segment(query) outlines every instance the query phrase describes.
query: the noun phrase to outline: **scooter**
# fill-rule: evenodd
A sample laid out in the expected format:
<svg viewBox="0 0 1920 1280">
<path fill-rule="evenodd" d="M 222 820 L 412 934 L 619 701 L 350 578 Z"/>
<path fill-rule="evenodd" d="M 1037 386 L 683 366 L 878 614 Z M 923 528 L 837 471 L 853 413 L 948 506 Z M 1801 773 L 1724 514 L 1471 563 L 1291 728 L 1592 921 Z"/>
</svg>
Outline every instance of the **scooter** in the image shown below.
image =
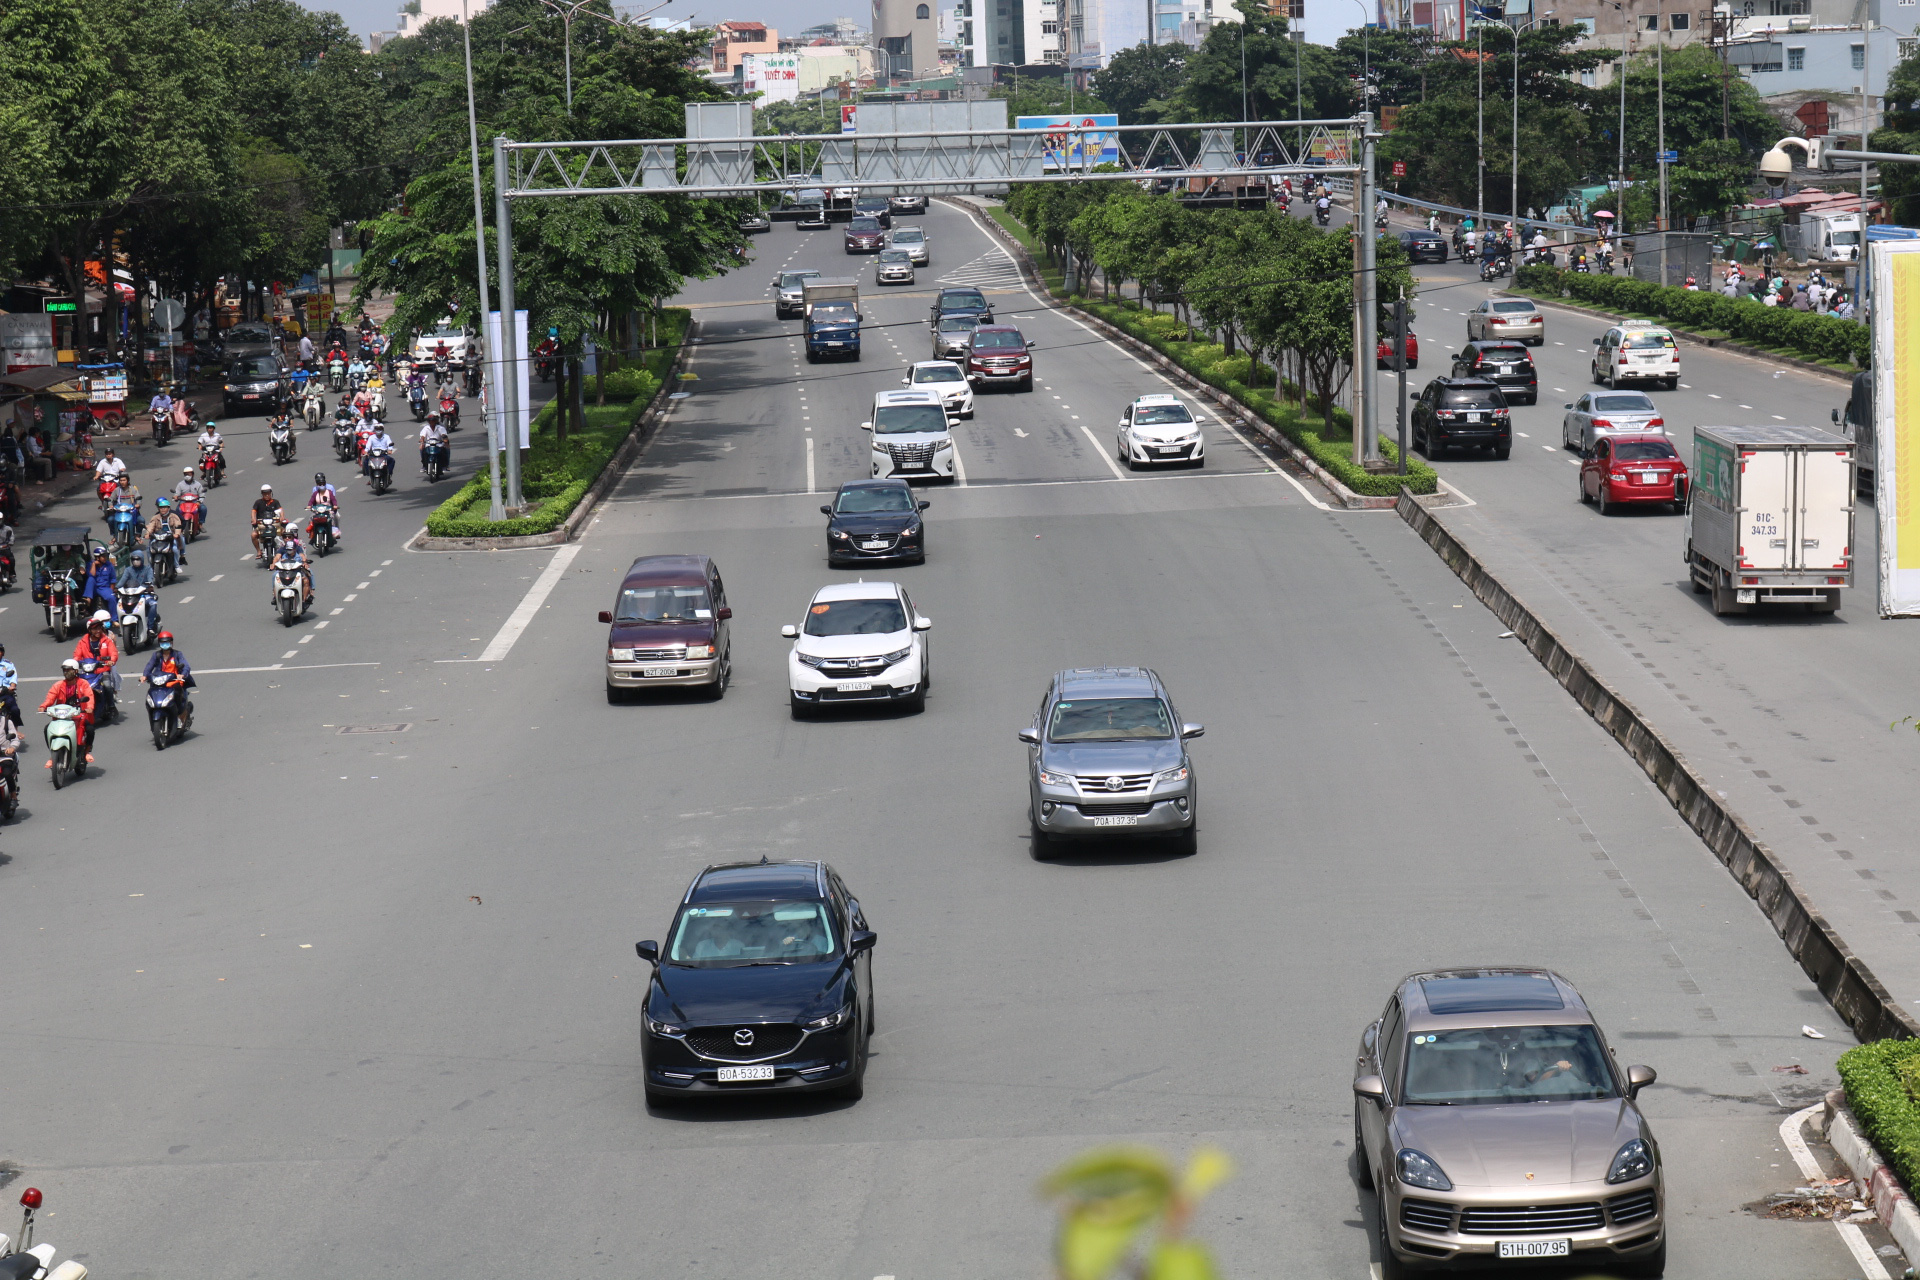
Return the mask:
<svg viewBox="0 0 1920 1280">
<path fill-rule="evenodd" d="M 222 469 L 219 450 L 211 445 L 203 447 L 199 466 L 202 484 L 209 488 L 217 487 L 220 482 Z"/>
<path fill-rule="evenodd" d="M 111 509 L 117 488 L 116 478 L 109 476 L 100 480 L 96 487 L 96 495 L 99 502 L 102 516 L 105 517 Z"/>
<path fill-rule="evenodd" d="M 170 526 L 159 529 L 150 536 L 147 549 L 149 561 L 153 569 L 154 579 L 157 585 L 170 585 L 178 580 L 178 549 L 175 544 L 175 536 Z"/>
<path fill-rule="evenodd" d="M 306 605 L 303 599 L 301 565 L 297 562 L 277 558 L 272 565 L 274 571 L 273 604 L 284 626 L 291 627 L 305 611 Z"/>
<path fill-rule="evenodd" d="M 15 756 L 0 757 L 0 819 L 11 819 L 17 810 L 19 795 L 19 762 Z M 5 1250 L 5 1236 L 0 1234 L 0 1253 Z M 0 1259 L 0 1265 L 4 1265 L 4 1261 Z"/>
<path fill-rule="evenodd" d="M 296 452 L 296 437 L 289 423 L 282 419 L 275 421 L 269 429 L 269 443 L 276 465 L 283 464 L 294 459 Z"/>
<path fill-rule="evenodd" d="M 425 450 L 426 475 L 430 483 L 437 482 L 446 476 L 450 463 L 450 450 L 445 442 L 436 442 Z"/>
<path fill-rule="evenodd" d="M 114 687 L 116 680 L 112 672 L 102 669 L 97 661 L 89 658 L 80 660 L 80 669 L 82 676 L 93 689 L 96 725 L 112 724 L 118 717 L 117 700 Z"/>
<path fill-rule="evenodd" d="M 165 686 L 149 684 L 145 700 L 156 750 L 164 750 L 166 746 L 180 741 L 192 726 L 193 708 L 184 685 Z"/>
<path fill-rule="evenodd" d="M 317 429 L 321 424 L 325 411 L 325 402 L 316 379 L 309 382 L 302 402 L 302 414 L 308 430 Z"/>
<path fill-rule="evenodd" d="M 14 587 L 16 580 L 16 567 L 14 555 L 11 547 L 0 548 L 0 594 L 9 591 Z"/>
<path fill-rule="evenodd" d="M 156 445 L 164 445 L 170 442 L 172 436 L 171 413 L 170 409 L 164 410 L 156 409 L 151 412 L 151 427 L 152 439 Z"/>
<path fill-rule="evenodd" d="M 119 634 L 119 644 L 123 654 L 130 654 L 148 647 L 157 628 L 157 601 L 150 590 L 138 587 L 117 587 L 119 617 L 114 627 Z"/>
<path fill-rule="evenodd" d="M 448 393 L 443 393 L 439 402 L 439 410 L 442 424 L 449 432 L 458 430 L 459 406 L 458 400 Z"/>
<path fill-rule="evenodd" d="M 347 364 L 342 360 L 336 359 L 329 362 L 329 375 L 330 389 L 337 394 L 346 391 L 346 376 Z"/>
<path fill-rule="evenodd" d="M 62 788 L 68 781 L 77 780 L 86 773 L 86 761 L 80 738 L 80 709 L 74 706 L 59 704 L 46 709 L 44 713 L 48 718 L 43 735 L 50 754 L 49 766 L 55 790 Z"/>
<path fill-rule="evenodd" d="M 270 554 L 278 534 L 280 521 L 276 514 L 270 513 L 255 522 L 253 527 L 258 545 L 256 552 L 256 562 L 263 567 L 268 566 Z"/>
<path fill-rule="evenodd" d="M 383 388 L 377 383 L 369 387 L 369 399 L 367 409 L 368 416 L 384 421 L 386 405 Z"/>
<path fill-rule="evenodd" d="M 424 422 L 429 412 L 427 397 L 424 384 L 409 388 L 409 402 L 412 415 L 415 422 Z"/>
<path fill-rule="evenodd" d="M 53 1260 L 56 1250 L 52 1244 L 33 1245 L 32 1241 L 34 1212 L 43 1204 L 43 1194 L 38 1188 L 28 1187 L 19 1199 L 24 1211 L 19 1252 L 10 1251 L 10 1242 L 5 1233 L 0 1233 L 0 1280 L 86 1280 L 88 1268 L 77 1260 L 70 1259 L 54 1267 Z"/>
<path fill-rule="evenodd" d="M 190 543 L 196 540 L 204 530 L 205 516 L 205 504 L 198 494 L 184 494 L 176 501 L 176 509 L 182 519 L 186 540 Z"/>
<path fill-rule="evenodd" d="M 450 358 L 445 356 L 438 356 L 435 360 L 436 387 L 443 387 L 451 380 L 450 363 Z"/>
<path fill-rule="evenodd" d="M 1485 281 L 1490 281 L 1506 275 L 1510 273 L 1510 260 L 1503 256 L 1483 260 L 1480 270 L 1480 280 Z"/>
<path fill-rule="evenodd" d="M 115 502 L 108 513 L 107 520 L 109 533 L 116 547 L 122 552 L 130 551 L 134 545 L 143 523 L 138 506 L 131 498 Z"/>
<path fill-rule="evenodd" d="M 333 432 L 333 446 L 339 459 L 344 462 L 354 461 L 357 453 L 356 431 L 352 420 L 336 419 Z"/>
<path fill-rule="evenodd" d="M 1315 219 L 1317 224 L 1322 227 L 1328 226 L 1330 219 L 1330 208 L 1326 206 L 1316 206 L 1315 213 Z"/>
<path fill-rule="evenodd" d="M 311 518 L 307 527 L 308 539 L 317 556 L 324 557 L 335 547 L 334 520 L 337 514 L 332 505 L 309 506 Z"/>
<path fill-rule="evenodd" d="M 384 494 L 391 486 L 394 471 L 395 461 L 391 451 L 384 449 L 376 449 L 369 452 L 366 465 L 369 480 L 373 493 L 377 495 Z"/>
<path fill-rule="evenodd" d="M 1388 215 L 1384 212 L 1376 213 L 1374 227 L 1383 229 L 1388 226 Z"/>
</svg>

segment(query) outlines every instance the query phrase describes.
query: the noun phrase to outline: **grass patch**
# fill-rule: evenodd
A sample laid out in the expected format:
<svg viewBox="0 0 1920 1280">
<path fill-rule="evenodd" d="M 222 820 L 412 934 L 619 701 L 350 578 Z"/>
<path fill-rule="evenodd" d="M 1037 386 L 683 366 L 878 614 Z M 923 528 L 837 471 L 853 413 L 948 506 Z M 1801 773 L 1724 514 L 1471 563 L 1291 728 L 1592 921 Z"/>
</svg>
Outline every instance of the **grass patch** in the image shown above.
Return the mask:
<svg viewBox="0 0 1920 1280">
<path fill-rule="evenodd" d="M 664 345 L 644 353 L 638 363 L 606 374 L 607 405 L 585 405 L 586 430 L 571 432 L 563 444 L 557 437 L 557 402 L 550 401 L 533 420 L 531 444 L 522 461 L 522 492 L 529 505 L 523 516 L 497 521 L 487 519 L 491 500 L 489 471 L 481 470 L 426 518 L 429 536 L 460 538 L 528 536 L 553 532 L 569 518 L 648 408 L 678 353 L 690 319 L 690 311 L 676 308 L 663 311 L 658 320 Z M 593 382 L 586 384 L 591 398 Z"/>
<path fill-rule="evenodd" d="M 1868 1137 L 1883 1154 L 1910 1194 L 1920 1179 L 1920 1101 L 1916 1101 L 1916 1090 L 1920 1088 L 1920 1040 L 1885 1040 L 1856 1047 L 1840 1057 L 1837 1064 L 1849 1108 L 1860 1121 Z"/>
</svg>

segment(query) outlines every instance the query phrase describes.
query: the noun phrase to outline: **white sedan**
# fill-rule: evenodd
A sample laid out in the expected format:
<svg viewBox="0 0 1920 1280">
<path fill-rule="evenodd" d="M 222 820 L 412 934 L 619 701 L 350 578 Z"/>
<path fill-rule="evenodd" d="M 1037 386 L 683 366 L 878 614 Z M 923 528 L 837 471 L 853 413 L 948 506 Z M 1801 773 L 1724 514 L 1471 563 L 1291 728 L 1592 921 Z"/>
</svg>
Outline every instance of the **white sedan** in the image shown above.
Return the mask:
<svg viewBox="0 0 1920 1280">
<path fill-rule="evenodd" d="M 1116 456 L 1132 470 L 1145 465 L 1178 464 L 1199 467 L 1204 466 L 1204 442 L 1199 421 L 1183 401 L 1171 394 L 1151 394 L 1139 397 L 1125 408 L 1118 426 Z"/>
<path fill-rule="evenodd" d="M 974 392 L 959 364 L 946 360 L 931 360 L 912 364 L 902 381 L 904 385 L 938 394 L 948 414 L 969 419 L 974 416 Z"/>
<path fill-rule="evenodd" d="M 905 703 L 916 712 L 924 709 L 929 676 L 926 633 L 933 623 L 915 610 L 905 589 L 894 582 L 861 581 L 836 583 L 822 588 L 809 603 L 803 624 L 782 626 L 781 634 L 794 642 L 788 658 L 791 710 L 795 719 L 804 718 L 818 707 L 850 703 Z"/>
</svg>

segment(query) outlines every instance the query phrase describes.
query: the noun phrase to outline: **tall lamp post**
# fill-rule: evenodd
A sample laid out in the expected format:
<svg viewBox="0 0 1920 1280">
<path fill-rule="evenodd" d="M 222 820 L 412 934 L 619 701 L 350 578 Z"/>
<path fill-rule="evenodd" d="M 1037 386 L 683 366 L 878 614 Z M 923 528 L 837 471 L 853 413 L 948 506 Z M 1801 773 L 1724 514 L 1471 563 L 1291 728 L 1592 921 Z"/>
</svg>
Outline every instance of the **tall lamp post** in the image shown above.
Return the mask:
<svg viewBox="0 0 1920 1280">
<path fill-rule="evenodd" d="M 1511 174 L 1510 219 L 1518 220 L 1517 186 L 1518 126 L 1518 113 L 1520 86 L 1520 35 L 1522 31 L 1539 24 L 1554 14 L 1555 10 L 1549 9 L 1535 18 L 1514 27 L 1514 75 L 1512 137 L 1510 161 Z"/>
<path fill-rule="evenodd" d="M 571 26 L 578 16 L 594 17 L 615 26 L 638 26 L 641 20 L 672 1 L 665 0 L 648 9 L 624 19 L 593 11 L 587 7 L 595 0 L 572 0 L 571 4 L 559 0 L 541 0 L 544 6 L 562 17 L 565 30 L 564 44 L 565 98 L 568 115 L 572 115 L 573 103 L 571 76 Z"/>
<path fill-rule="evenodd" d="M 472 74 L 470 27 L 467 0 L 462 0 L 462 18 L 476 240 L 478 302 L 482 334 L 486 332 L 486 318 L 490 311 L 485 242 L 485 226 L 477 135 L 477 123 Z M 505 517 L 500 485 L 500 444 L 506 440 L 503 432 L 498 442 L 493 438 L 504 418 L 500 398 L 500 378 L 497 372 L 490 378 L 492 394 L 488 399 L 489 467 L 490 488 L 489 519 L 497 522 Z M 485 354 L 486 363 L 499 371 L 499 352 L 488 348 Z M 505 334 L 507 325 L 503 322 L 500 333 Z"/>
</svg>

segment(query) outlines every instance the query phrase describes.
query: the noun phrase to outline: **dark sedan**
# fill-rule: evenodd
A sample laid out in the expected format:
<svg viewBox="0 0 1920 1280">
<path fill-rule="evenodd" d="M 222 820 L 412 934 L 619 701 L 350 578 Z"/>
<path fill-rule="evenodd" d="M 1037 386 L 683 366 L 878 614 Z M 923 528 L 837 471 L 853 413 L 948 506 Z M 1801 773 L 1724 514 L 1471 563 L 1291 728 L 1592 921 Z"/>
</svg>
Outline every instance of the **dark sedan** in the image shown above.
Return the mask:
<svg viewBox="0 0 1920 1280">
<path fill-rule="evenodd" d="M 1452 376 L 1459 378 L 1476 378 L 1493 382 L 1500 386 L 1509 403 L 1536 404 L 1538 399 L 1538 375 L 1529 350 L 1519 341 L 1480 340 L 1468 343 L 1452 360 Z"/>
<path fill-rule="evenodd" d="M 823 861 L 764 862 L 711 865 L 698 875 L 679 906 L 664 944 L 650 940 L 635 944 L 639 956 L 654 966 L 643 1013 L 642 1057 L 646 1099 L 652 1105 L 668 1105 L 696 1095 L 832 1090 L 851 1101 L 861 1097 L 874 1013 L 870 955 L 877 941 L 857 900 L 837 874 Z"/>
<path fill-rule="evenodd" d="M 856 219 L 869 218 L 874 220 L 884 229 L 890 229 L 892 225 L 890 204 L 886 198 L 864 197 L 854 201 L 852 216 Z"/>
<path fill-rule="evenodd" d="M 1445 263 L 1448 259 L 1448 248 L 1446 240 L 1437 234 L 1429 231 L 1415 230 L 1401 232 L 1398 238 L 1410 263 L 1430 262 Z"/>
<path fill-rule="evenodd" d="M 853 562 L 906 560 L 924 564 L 926 555 L 926 538 L 922 514 L 931 504 L 917 498 L 903 478 L 884 478 L 842 483 L 832 504 L 819 508 L 829 519 L 827 530 L 828 566 L 840 567 Z"/>
<path fill-rule="evenodd" d="M 981 290 L 974 287 L 950 287 L 939 290 L 930 309 L 930 328 L 938 332 L 942 318 L 958 316 L 974 316 L 978 324 L 991 324 L 993 320 L 991 307 Z"/>
<path fill-rule="evenodd" d="M 291 386 L 287 370 L 276 355 L 268 353 L 235 358 L 226 373 L 223 396 L 224 413 L 229 416 L 245 411 L 258 412 L 278 411 L 286 407 L 291 401 Z"/>
<path fill-rule="evenodd" d="M 885 245 L 885 233 L 879 223 L 871 218 L 856 217 L 848 225 L 844 238 L 844 245 L 846 253 L 878 253 Z"/>
</svg>

